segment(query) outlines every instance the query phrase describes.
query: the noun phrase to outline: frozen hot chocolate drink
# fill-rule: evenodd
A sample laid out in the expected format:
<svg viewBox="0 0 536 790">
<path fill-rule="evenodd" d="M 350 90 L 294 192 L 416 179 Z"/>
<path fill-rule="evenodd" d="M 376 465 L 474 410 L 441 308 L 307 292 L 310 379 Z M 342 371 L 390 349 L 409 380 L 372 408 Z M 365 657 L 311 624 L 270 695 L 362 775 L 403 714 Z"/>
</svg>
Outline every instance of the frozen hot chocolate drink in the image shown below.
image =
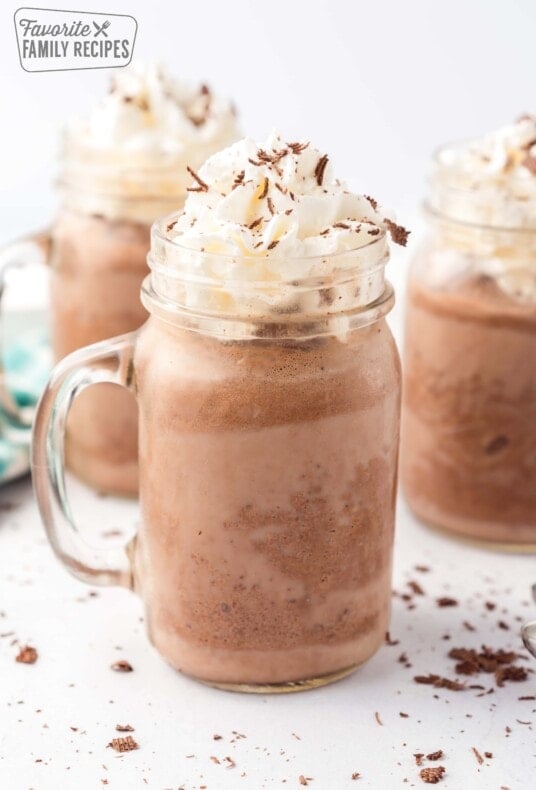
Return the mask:
<svg viewBox="0 0 536 790">
<path fill-rule="evenodd" d="M 61 179 L 64 205 L 55 222 L 52 261 L 51 301 L 54 354 L 58 360 L 76 348 L 140 327 L 147 315 L 139 300 L 140 285 L 147 272 L 146 257 L 149 247 L 149 228 L 154 219 L 182 204 L 191 178 L 186 167 L 196 168 L 210 154 L 233 141 L 237 135 L 233 107 L 213 96 L 207 85 L 196 89 L 172 79 L 156 66 L 136 67 L 116 73 L 109 93 L 87 118 L 73 121 L 67 129 Z M 134 495 L 137 490 L 137 408 L 132 395 L 105 384 L 80 397 L 70 416 L 66 449 L 69 467 L 87 482 L 102 490 Z"/>
<path fill-rule="evenodd" d="M 513 125 L 475 142 L 448 146 L 437 155 L 427 210 L 431 231 L 414 262 L 409 281 L 405 359 L 405 398 L 403 414 L 402 477 L 405 493 L 412 508 L 424 520 L 466 537 L 514 547 L 536 546 L 536 116 L 525 116 Z"/>
<path fill-rule="evenodd" d="M 80 357 L 67 358 L 56 374 L 55 383 L 45 397 L 36 429 L 36 487 L 54 547 L 79 577 L 131 583 L 145 600 L 150 639 L 167 661 L 182 672 L 221 687 L 257 691 L 290 691 L 324 684 L 345 675 L 369 658 L 383 642 L 389 618 L 399 419 L 400 374 L 397 351 L 384 317 L 393 304 L 392 289 L 384 278 L 389 234 L 404 244 L 407 234 L 372 199 L 354 194 L 332 175 L 329 159 L 307 143 L 286 142 L 274 132 L 261 147 L 247 139 L 211 157 L 194 175 L 184 210 L 154 225 L 149 262 L 152 271 L 141 292 L 150 319 L 131 340 L 118 339 L 102 350 L 89 349 L 81 370 Z M 57 436 L 57 417 L 86 369 L 88 384 L 95 369 L 135 390 L 139 404 L 141 528 L 128 553 L 131 571 L 122 560 L 96 560 L 64 546 L 65 522 L 48 508 L 56 499 L 39 469 L 51 436 Z M 59 461 L 49 483 L 62 475 Z"/>
</svg>

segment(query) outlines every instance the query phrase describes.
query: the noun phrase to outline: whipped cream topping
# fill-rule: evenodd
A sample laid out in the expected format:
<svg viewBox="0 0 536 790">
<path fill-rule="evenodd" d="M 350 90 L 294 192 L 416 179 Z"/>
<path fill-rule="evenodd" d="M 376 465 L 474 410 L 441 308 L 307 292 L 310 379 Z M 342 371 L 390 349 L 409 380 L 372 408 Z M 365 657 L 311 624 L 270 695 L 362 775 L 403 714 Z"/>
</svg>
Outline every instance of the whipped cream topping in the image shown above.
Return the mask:
<svg viewBox="0 0 536 790">
<path fill-rule="evenodd" d="M 218 282 L 221 302 L 230 311 L 259 315 L 266 313 L 266 308 L 303 313 L 322 307 L 324 312 L 339 311 L 369 304 L 384 291 L 384 267 L 388 253 L 387 231 L 397 243 L 405 244 L 408 234 L 374 199 L 351 192 L 344 183 L 334 177 L 329 158 L 307 142 L 286 142 L 275 130 L 262 145 L 247 138 L 211 156 L 197 172 L 191 169 L 192 181 L 183 211 L 167 225 L 166 238 L 175 244 L 167 246 L 166 259 L 153 267 L 153 274 L 180 271 L 183 280 L 203 278 Z M 202 290 L 191 285 L 187 294 L 189 306 L 197 305 Z M 321 278 L 315 289 L 302 289 L 298 284 L 309 278 Z"/>
<path fill-rule="evenodd" d="M 196 168 L 214 152 L 236 140 L 239 135 L 235 112 L 231 103 L 216 96 L 207 85 L 195 86 L 171 77 L 161 65 L 140 63 L 114 73 L 109 93 L 85 117 L 72 119 L 65 130 L 63 179 L 91 190 L 129 197 L 143 197 L 157 198 L 168 195 L 173 196 L 176 204 L 179 196 L 185 197 L 190 176 L 185 166 Z M 170 212 L 172 205 L 158 207 L 144 206 L 142 212 L 144 219 L 151 222 L 160 214 Z M 115 203 L 103 199 L 100 213 L 107 215 L 136 210 L 133 206 L 119 208 Z"/>
<path fill-rule="evenodd" d="M 445 217 L 466 224 L 445 229 L 445 238 L 453 249 L 439 250 L 437 262 L 430 260 L 429 279 L 437 281 L 438 274 L 443 271 L 442 280 L 457 271 L 459 276 L 473 272 L 493 277 L 504 292 L 522 301 L 536 301 L 536 218 L 536 114 L 526 114 L 513 123 L 477 139 L 445 146 L 437 153 L 432 181 L 431 206 Z"/>
<path fill-rule="evenodd" d="M 434 187 L 438 185 L 440 209 L 449 216 L 471 222 L 499 227 L 536 227 L 536 115 L 524 115 L 514 124 L 504 127 L 477 139 L 444 146 L 438 153 L 436 159 L 436 172 L 433 179 Z"/>
</svg>

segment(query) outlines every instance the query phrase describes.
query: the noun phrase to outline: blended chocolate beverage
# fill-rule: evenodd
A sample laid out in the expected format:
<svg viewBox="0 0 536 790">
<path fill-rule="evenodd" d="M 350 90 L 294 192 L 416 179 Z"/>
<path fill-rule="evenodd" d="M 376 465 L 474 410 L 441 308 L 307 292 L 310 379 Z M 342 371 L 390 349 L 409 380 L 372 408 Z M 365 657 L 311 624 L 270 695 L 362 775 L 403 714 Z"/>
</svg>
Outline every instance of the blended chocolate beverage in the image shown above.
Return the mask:
<svg viewBox="0 0 536 790">
<path fill-rule="evenodd" d="M 431 231 L 413 264 L 409 282 L 405 347 L 405 386 L 401 472 L 405 494 L 412 509 L 427 522 L 466 537 L 515 548 L 536 547 L 536 116 L 526 116 L 513 126 L 475 142 L 451 146 L 439 151 L 427 213 Z"/>
<path fill-rule="evenodd" d="M 144 283 L 141 299 L 151 315 L 141 331 L 64 360 L 43 400 L 36 428 L 34 462 L 36 491 L 54 549 L 79 578 L 131 585 L 145 601 L 149 637 L 162 656 L 176 669 L 215 686 L 247 691 L 293 691 L 322 685 L 346 675 L 371 656 L 383 642 L 389 621 L 399 425 L 400 373 L 398 354 L 385 318 L 393 303 L 393 293 L 383 274 L 389 255 L 387 232 L 403 244 L 408 234 L 370 199 L 353 193 L 332 176 L 329 159 L 307 143 L 287 143 L 274 132 L 262 147 L 247 139 L 211 157 L 194 176 L 184 210 L 154 224 L 149 259 L 151 274 Z M 87 384 L 102 372 L 136 392 L 139 408 L 140 492 L 142 519 L 138 534 L 128 548 L 129 563 L 90 556 L 82 544 L 73 546 L 68 508 L 55 481 L 61 480 L 61 414 L 82 376 Z M 45 463 L 51 447 L 56 466 Z"/>
<path fill-rule="evenodd" d="M 56 361 L 81 346 L 138 328 L 148 316 L 139 301 L 139 288 L 148 271 L 146 262 L 152 221 L 183 204 L 190 178 L 187 167 L 197 167 L 207 156 L 236 139 L 237 131 L 232 105 L 215 98 L 206 85 L 196 89 L 172 79 L 159 68 L 150 65 L 127 68 L 114 76 L 110 92 L 86 119 L 72 121 L 67 130 L 61 178 L 63 205 L 53 229 L 51 300 L 53 346 Z M 104 384 L 81 395 L 70 415 L 66 448 L 68 465 L 79 477 L 100 490 L 135 495 L 138 487 L 137 447 L 137 408 L 133 397 L 117 388 Z"/>
</svg>

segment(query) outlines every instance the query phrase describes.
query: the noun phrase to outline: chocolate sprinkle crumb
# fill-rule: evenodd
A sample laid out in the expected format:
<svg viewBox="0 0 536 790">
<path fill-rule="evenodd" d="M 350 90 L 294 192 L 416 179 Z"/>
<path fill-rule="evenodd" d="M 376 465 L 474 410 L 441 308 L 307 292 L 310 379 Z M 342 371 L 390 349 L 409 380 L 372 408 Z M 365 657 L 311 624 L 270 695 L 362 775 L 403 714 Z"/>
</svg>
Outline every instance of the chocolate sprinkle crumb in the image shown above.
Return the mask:
<svg viewBox="0 0 536 790">
<path fill-rule="evenodd" d="M 130 751 L 138 749 L 139 747 L 138 743 L 129 734 L 129 736 L 118 738 L 114 738 L 107 746 L 107 748 L 112 748 L 116 751 L 121 753 Z"/>
<path fill-rule="evenodd" d="M 177 223 L 178 220 L 174 220 L 171 222 L 167 224 L 166 229 L 168 232 L 170 231 L 174 228 Z"/>
<path fill-rule="evenodd" d="M 471 747 L 479 765 L 482 765 L 484 761 L 483 757 L 475 747 Z"/>
<path fill-rule="evenodd" d="M 399 225 L 391 220 L 386 218 L 384 221 L 385 224 L 390 233 L 393 242 L 402 246 L 406 246 L 410 231 L 406 230 L 403 226 Z"/>
<path fill-rule="evenodd" d="M 117 724 L 115 728 L 117 732 L 133 732 L 135 728 L 128 724 L 125 725 Z"/>
<path fill-rule="evenodd" d="M 318 185 L 321 186 L 323 182 L 324 174 L 328 161 L 328 156 L 326 155 L 321 156 L 316 165 L 314 172 L 315 177 Z"/>
<path fill-rule="evenodd" d="M 27 645 L 21 647 L 18 654 L 15 659 L 17 663 L 33 664 L 37 661 L 38 657 L 38 652 L 34 647 Z"/>
<path fill-rule="evenodd" d="M 459 602 L 455 599 L 447 596 L 444 596 L 436 599 L 437 606 L 441 608 L 457 606 Z"/>
<path fill-rule="evenodd" d="M 442 750 L 438 750 L 436 751 L 431 753 L 427 755 L 426 754 L 426 759 L 430 761 L 436 761 L 443 758 L 443 752 Z"/>
<path fill-rule="evenodd" d="M 267 194 L 269 185 L 269 178 L 265 177 L 263 185 L 263 187 L 260 194 L 259 193 L 259 198 L 260 200 L 265 198 Z"/>
<path fill-rule="evenodd" d="M 423 761 L 424 755 L 425 757 L 424 753 L 416 753 L 413 755 L 416 761 L 416 765 L 419 766 L 421 766 Z"/>
<path fill-rule="evenodd" d="M 198 184 L 200 186 L 197 188 L 191 188 L 187 191 L 198 191 L 207 192 L 209 188 L 208 186 L 198 175 L 190 166 L 187 166 L 187 171 Z"/>
<path fill-rule="evenodd" d="M 133 667 L 128 661 L 124 660 L 118 660 L 111 665 L 111 669 L 117 672 L 128 673 L 133 671 Z"/>
</svg>

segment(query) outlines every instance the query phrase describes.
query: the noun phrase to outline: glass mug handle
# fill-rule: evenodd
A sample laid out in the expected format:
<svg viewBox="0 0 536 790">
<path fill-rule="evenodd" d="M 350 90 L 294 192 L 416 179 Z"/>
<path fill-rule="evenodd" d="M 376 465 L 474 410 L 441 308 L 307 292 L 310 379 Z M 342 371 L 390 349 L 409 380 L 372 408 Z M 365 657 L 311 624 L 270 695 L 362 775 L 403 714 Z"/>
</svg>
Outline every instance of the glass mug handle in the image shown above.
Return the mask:
<svg viewBox="0 0 536 790">
<path fill-rule="evenodd" d="M 6 285 L 6 277 L 11 270 L 19 268 L 37 256 L 46 264 L 50 258 L 51 236 L 49 231 L 45 230 L 19 240 L 8 245 L 0 250 L 0 321 L 3 313 L 2 303 Z M 9 390 L 5 368 L 3 362 L 3 346 L 0 342 L 0 408 L 9 421 L 9 427 L 15 432 L 17 437 L 29 437 L 34 415 L 34 407 L 20 405 Z M 0 341 L 3 335 L 0 330 Z"/>
<path fill-rule="evenodd" d="M 91 345 L 70 354 L 55 367 L 38 404 L 34 425 L 32 449 L 32 473 L 34 488 L 41 516 L 51 545 L 57 557 L 75 577 L 89 584 L 132 586 L 132 574 L 126 546 L 96 548 L 88 544 L 80 534 L 73 518 L 65 487 L 64 442 L 67 418 L 73 401 L 87 387 L 100 383 L 115 383 L 133 391 L 133 353 L 137 332 L 127 334 Z"/>
</svg>

